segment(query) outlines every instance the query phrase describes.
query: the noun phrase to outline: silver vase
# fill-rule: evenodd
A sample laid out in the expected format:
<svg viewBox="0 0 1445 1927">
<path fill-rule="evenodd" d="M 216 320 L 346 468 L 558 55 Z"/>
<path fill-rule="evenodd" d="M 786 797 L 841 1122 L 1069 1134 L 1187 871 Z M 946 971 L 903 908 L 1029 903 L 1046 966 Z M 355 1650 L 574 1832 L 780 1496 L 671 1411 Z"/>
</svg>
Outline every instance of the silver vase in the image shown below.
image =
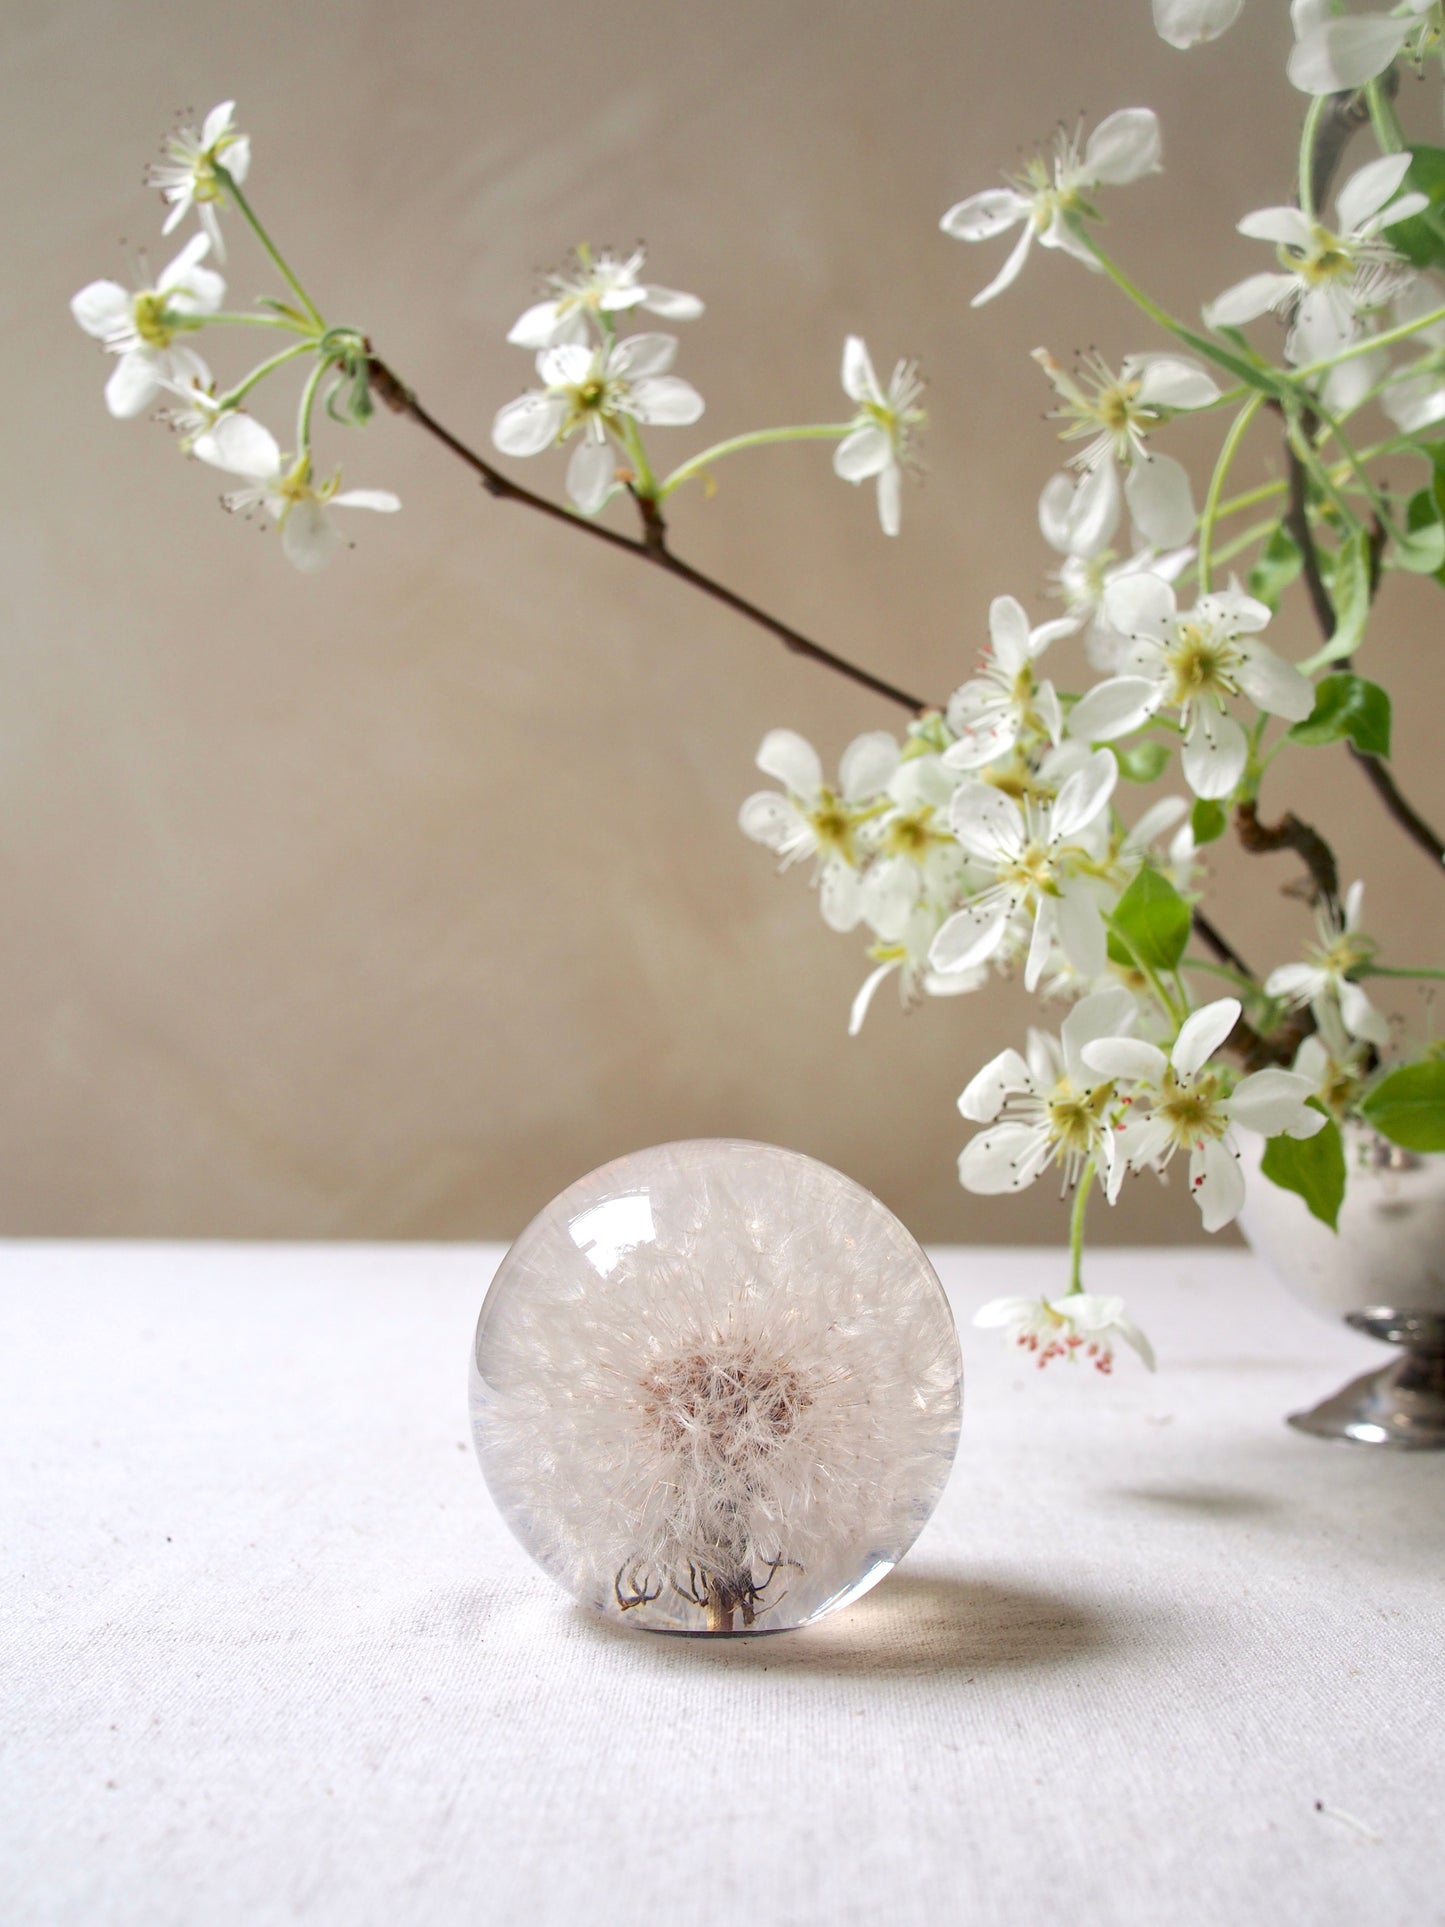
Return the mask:
<svg viewBox="0 0 1445 1927">
<path fill-rule="evenodd" d="M 1445 1156 L 1421 1156 L 1392 1145 L 1361 1126 L 1345 1126 L 1348 1183 L 1336 1233 L 1312 1216 L 1301 1199 L 1264 1179 L 1257 1167 L 1263 1143 L 1256 1139 L 1244 1146 L 1248 1193 L 1239 1224 L 1252 1248 L 1296 1296 L 1326 1316 L 1401 1349 L 1393 1364 L 1358 1378 L 1312 1409 L 1290 1415 L 1289 1424 L 1315 1436 L 1398 1449 L 1445 1449 Z"/>
</svg>

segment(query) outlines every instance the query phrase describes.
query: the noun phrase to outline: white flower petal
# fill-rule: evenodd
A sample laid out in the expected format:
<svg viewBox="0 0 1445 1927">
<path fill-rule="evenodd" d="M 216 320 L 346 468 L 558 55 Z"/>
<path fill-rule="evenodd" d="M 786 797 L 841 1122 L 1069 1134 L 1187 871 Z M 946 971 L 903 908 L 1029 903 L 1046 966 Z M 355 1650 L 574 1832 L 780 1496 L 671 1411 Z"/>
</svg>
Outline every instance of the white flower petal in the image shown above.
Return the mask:
<svg viewBox="0 0 1445 1927">
<path fill-rule="evenodd" d="M 976 308 L 981 307 L 1001 293 L 1015 281 L 1022 270 L 1030 250 L 1034 234 L 1032 221 L 1025 221 L 1020 236 L 994 279 L 971 298 L 970 306 Z"/>
<path fill-rule="evenodd" d="M 1088 140 L 1083 157 L 1083 168 L 1088 180 L 1099 184 L 1120 185 L 1129 183 L 1161 168 L 1161 137 L 1157 116 L 1148 108 L 1131 108 L 1115 111 L 1099 124 Z"/>
<path fill-rule="evenodd" d="M 973 1327 L 981 1329 L 995 1329 L 1030 1321 L 1039 1309 L 1039 1300 L 1018 1296 L 1012 1296 L 992 1300 L 980 1307 L 971 1320 Z"/>
<path fill-rule="evenodd" d="M 554 299 L 534 304 L 524 311 L 507 334 L 506 339 L 511 344 L 535 351 L 540 351 L 551 347 L 557 339 L 560 314 L 560 303 Z"/>
<path fill-rule="evenodd" d="M 495 418 L 492 431 L 493 443 L 501 452 L 515 456 L 531 456 L 543 451 L 554 443 L 567 417 L 569 404 L 565 396 L 539 392 L 530 392 L 503 406 Z"/>
<path fill-rule="evenodd" d="M 1247 739 L 1241 726 L 1207 699 L 1200 702 L 1190 725 L 1181 757 L 1185 778 L 1196 795 L 1207 800 L 1220 800 L 1229 796 L 1243 774 L 1247 758 Z"/>
<path fill-rule="evenodd" d="M 996 661 L 1011 677 L 1028 664 L 1031 654 L 1028 618 L 1021 604 L 1013 596 L 1003 595 L 994 598 L 990 605 L 988 620 L 993 653 Z"/>
<path fill-rule="evenodd" d="M 1230 1118 L 1267 1137 L 1282 1134 L 1298 1137 L 1312 1136 L 1328 1122 L 1323 1114 L 1307 1106 L 1305 1100 L 1314 1094 L 1309 1078 L 1277 1067 L 1271 1067 L 1250 1074 L 1241 1080 L 1229 1099 Z"/>
<path fill-rule="evenodd" d="M 1111 458 L 1106 458 L 1084 473 L 1078 481 L 1068 513 L 1067 547 L 1070 554 L 1085 558 L 1096 556 L 1107 546 L 1117 526 L 1120 512 L 1120 491 L 1116 465 Z"/>
<path fill-rule="evenodd" d="M 1277 308 L 1294 294 L 1298 285 L 1293 275 L 1276 272 L 1254 274 L 1231 287 L 1206 306 L 1203 312 L 1206 325 L 1212 328 L 1237 327 Z"/>
<path fill-rule="evenodd" d="M 1314 692 L 1308 679 L 1265 644 L 1253 641 L 1243 650 L 1235 674 L 1240 687 L 1258 708 L 1293 722 L 1301 721 L 1310 715 L 1314 706 Z"/>
<path fill-rule="evenodd" d="M 776 729 L 766 734 L 756 757 L 757 767 L 783 784 L 792 795 L 809 805 L 823 789 L 823 775 L 820 759 L 811 744 L 792 730 Z"/>
<path fill-rule="evenodd" d="M 1100 749 L 1092 754 L 1086 764 L 1065 780 L 1054 803 L 1050 820 L 1053 837 L 1057 843 L 1075 836 L 1098 816 L 1105 807 L 1117 783 L 1119 771 L 1117 760 L 1109 751 Z"/>
<path fill-rule="evenodd" d="M 675 361 L 678 344 L 676 337 L 663 333 L 644 333 L 623 339 L 613 347 L 607 359 L 608 373 L 622 379 L 636 381 L 665 375 Z"/>
<path fill-rule="evenodd" d="M 1145 638 L 1162 644 L 1170 639 L 1177 610 L 1177 601 L 1172 586 L 1160 576 L 1142 569 L 1119 576 L 1107 584 L 1104 595 L 1104 609 L 1110 625 L 1122 635 L 1132 639 Z"/>
<path fill-rule="evenodd" d="M 330 506 L 350 507 L 385 513 L 398 512 L 401 507 L 400 497 L 389 491 L 370 489 L 353 489 L 338 493 L 330 498 Z"/>
<path fill-rule="evenodd" d="M 1137 1005 L 1131 993 L 1122 986 L 1112 986 L 1105 990 L 1085 996 L 1075 1005 L 1061 1025 L 1060 1040 L 1068 1075 L 1078 1086 L 1086 1086 L 1094 1081 L 1084 1074 L 1087 1065 L 1086 1049 L 1092 1042 L 1128 1031 L 1137 1019 Z"/>
<path fill-rule="evenodd" d="M 1195 514 L 1189 477 L 1182 464 L 1168 455 L 1152 454 L 1133 461 L 1125 480 L 1124 492 L 1133 520 L 1144 539 L 1157 548 L 1169 548 L 1184 543 L 1193 531 Z"/>
<path fill-rule="evenodd" d="M 841 384 L 849 398 L 858 403 L 881 401 L 882 396 L 866 345 L 861 337 L 850 335 L 845 340 L 841 372 Z"/>
<path fill-rule="evenodd" d="M 1119 1037 L 1107 1037 L 1083 1044 L 1081 1052 L 1083 1063 L 1100 1079 L 1157 1085 L 1167 1069 L 1167 1059 L 1158 1047 L 1142 1040 Z"/>
<path fill-rule="evenodd" d="M 1413 158 L 1408 149 L 1401 152 L 1383 155 L 1355 170 L 1338 190 L 1336 207 L 1340 231 L 1349 233 L 1360 229 L 1369 218 L 1383 210 L 1402 185 Z"/>
<path fill-rule="evenodd" d="M 312 574 L 323 568 L 342 544 L 342 538 L 331 524 L 323 506 L 313 497 L 307 497 L 290 505 L 282 523 L 281 536 L 283 552 L 297 569 Z"/>
<path fill-rule="evenodd" d="M 898 959 L 880 965 L 867 977 L 854 999 L 850 1009 L 847 1029 L 849 1037 L 859 1035 L 876 991 L 883 981 L 900 967 Z"/>
<path fill-rule="evenodd" d="M 1237 231 L 1245 236 L 1304 251 L 1312 248 L 1314 231 L 1312 224 L 1299 208 L 1286 205 L 1257 210 L 1245 216 L 1237 224 Z"/>
<path fill-rule="evenodd" d="M 833 461 L 834 472 L 840 477 L 856 485 L 879 474 L 892 464 L 893 452 L 890 438 L 882 428 L 872 423 L 855 429 L 836 446 Z"/>
<path fill-rule="evenodd" d="M 1341 981 L 1338 987 L 1341 1019 L 1349 1035 L 1382 1048 L 1389 1044 L 1391 1033 L 1388 1019 L 1372 1003 L 1361 985 L 1348 981 Z"/>
<path fill-rule="evenodd" d="M 1038 512 L 1040 528 L 1045 540 L 1057 551 L 1063 554 L 1071 553 L 1071 511 L 1076 489 L 1075 477 L 1066 472 L 1060 472 L 1051 478 L 1040 495 Z"/>
<path fill-rule="evenodd" d="M 625 409 L 639 421 L 648 425 L 687 425 L 697 421 L 704 414 L 705 403 L 698 391 L 682 378 L 665 376 L 645 378 L 630 385 Z"/>
<path fill-rule="evenodd" d="M 144 412 L 161 395 L 162 391 L 155 357 L 148 352 L 136 350 L 120 356 L 105 386 L 104 395 L 109 412 L 118 419 L 132 419 Z"/>
<path fill-rule="evenodd" d="M 1237 1159 L 1226 1140 L 1210 1139 L 1192 1152 L 1190 1168 L 1191 1190 L 1201 1213 L 1203 1228 L 1210 1233 L 1217 1231 L 1237 1217 L 1245 1201 L 1245 1182 Z"/>
<path fill-rule="evenodd" d="M 749 796 L 740 807 L 738 822 L 743 834 L 752 840 L 780 854 L 785 854 L 796 848 L 802 838 L 812 838 L 809 828 L 796 807 L 788 798 L 775 791 L 762 791 Z"/>
<path fill-rule="evenodd" d="M 195 442 L 193 453 L 212 466 L 254 480 L 274 481 L 280 475 L 282 463 L 281 451 L 273 435 L 251 416 L 237 412 L 227 412 L 219 417 L 213 426 Z"/>
<path fill-rule="evenodd" d="M 583 514 L 594 514 L 604 506 L 616 482 L 617 456 L 608 441 L 585 436 L 577 442 L 568 463 L 565 485 L 569 497 Z"/>
<path fill-rule="evenodd" d="M 956 792 L 949 805 L 949 825 L 964 851 L 990 864 L 1006 861 L 1020 853 L 1024 844 L 1024 821 L 1018 804 L 1007 794 L 983 782 L 970 781 Z"/>
<path fill-rule="evenodd" d="M 1297 89 L 1313 95 L 1353 90 L 1382 74 L 1399 52 L 1409 32 L 1411 23 L 1376 14 L 1327 20 L 1298 39 L 1286 65 L 1289 79 Z"/>
<path fill-rule="evenodd" d="M 1058 940 L 1074 970 L 1086 981 L 1100 977 L 1108 966 L 1106 930 L 1098 904 L 1086 883 L 1079 879 L 1069 879 L 1062 885 L 1062 893 L 1054 906 Z"/>
<path fill-rule="evenodd" d="M 1031 215 L 1032 204 L 1029 198 L 1013 189 L 1003 188 L 986 190 L 957 203 L 946 212 L 940 222 L 942 230 L 954 238 L 971 242 L 987 239 L 1003 232 Z"/>
<path fill-rule="evenodd" d="M 704 311 L 704 302 L 694 295 L 652 284 L 642 290 L 642 306 L 647 311 L 671 320 L 690 320 L 699 318 Z"/>
<path fill-rule="evenodd" d="M 840 790 L 845 799 L 853 804 L 870 801 L 885 792 L 899 765 L 900 749 L 897 740 L 885 730 L 861 734 L 846 747 L 840 760 Z"/>
<path fill-rule="evenodd" d="M 965 1148 L 959 1159 L 959 1179 L 965 1188 L 978 1195 L 999 1195 L 1023 1189 L 1035 1180 L 1047 1156 L 1047 1141 L 1035 1130 L 1022 1124 L 1004 1123 L 976 1135 Z"/>
<path fill-rule="evenodd" d="M 901 473 L 896 461 L 891 461 L 878 474 L 876 491 L 879 520 L 883 532 L 890 537 L 897 537 L 901 527 Z"/>
<path fill-rule="evenodd" d="M 964 1117 L 973 1122 L 990 1123 L 997 1117 L 1009 1093 L 1030 1093 L 1036 1088 L 1026 1061 L 1016 1048 L 1008 1048 L 990 1060 L 979 1070 L 958 1099 L 958 1108 Z"/>
<path fill-rule="evenodd" d="M 984 962 L 999 948 L 1007 932 L 1012 906 L 1005 900 L 992 898 L 977 906 L 966 906 L 945 920 L 932 941 L 928 955 L 929 966 L 941 975 L 950 976 Z"/>
<path fill-rule="evenodd" d="M 1265 981 L 1264 988 L 1267 996 L 1295 1000 L 1307 1000 L 1320 993 L 1327 981 L 1325 974 L 1315 967 L 1306 963 L 1288 963 L 1272 969 Z"/>
<path fill-rule="evenodd" d="M 121 329 L 130 327 L 132 316 L 132 296 L 117 283 L 107 280 L 98 280 L 84 286 L 71 300 L 71 311 L 78 324 L 90 335 L 102 340 Z"/>
<path fill-rule="evenodd" d="M 1185 50 L 1217 38 L 1233 24 L 1241 10 L 1244 0 L 1153 0 L 1153 17 L 1156 33 L 1174 48 Z"/>
<path fill-rule="evenodd" d="M 1181 1078 L 1192 1078 L 1225 1042 L 1239 1020 L 1242 1008 L 1238 998 L 1226 997 L 1200 1007 L 1185 1020 L 1170 1055 L 1173 1067 Z"/>
<path fill-rule="evenodd" d="M 855 928 L 862 914 L 860 885 L 857 873 L 841 861 L 834 860 L 825 865 L 819 880 L 819 903 L 823 920 L 835 932 L 845 934 Z"/>
<path fill-rule="evenodd" d="M 1121 371 L 1125 379 L 1138 379 L 1139 385 L 1136 401 L 1141 405 L 1193 411 L 1218 400 L 1221 391 L 1218 385 L 1200 364 L 1188 358 L 1155 353 L 1126 358 Z"/>
</svg>

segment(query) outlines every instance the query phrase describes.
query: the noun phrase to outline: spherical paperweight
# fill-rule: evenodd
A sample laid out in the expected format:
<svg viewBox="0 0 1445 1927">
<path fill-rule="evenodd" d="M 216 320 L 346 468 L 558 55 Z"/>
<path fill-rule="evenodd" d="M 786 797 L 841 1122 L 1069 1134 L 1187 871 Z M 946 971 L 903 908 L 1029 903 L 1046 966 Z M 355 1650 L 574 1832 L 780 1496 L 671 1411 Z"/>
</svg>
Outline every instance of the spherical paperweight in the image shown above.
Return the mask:
<svg viewBox="0 0 1445 1927">
<path fill-rule="evenodd" d="M 954 1323 L 939 1281 L 916 1241 L 875 1197 L 831 1168 L 791 1150 L 723 1139 L 674 1143 L 622 1157 L 573 1184 L 534 1219 L 505 1256 L 482 1306 L 471 1363 L 473 1441 L 492 1496 L 520 1543 L 566 1591 L 608 1618 L 655 1631 L 721 1635 L 794 1629 L 859 1596 L 896 1565 L 934 1509 L 953 1461 L 960 1419 L 961 1369 Z"/>
</svg>

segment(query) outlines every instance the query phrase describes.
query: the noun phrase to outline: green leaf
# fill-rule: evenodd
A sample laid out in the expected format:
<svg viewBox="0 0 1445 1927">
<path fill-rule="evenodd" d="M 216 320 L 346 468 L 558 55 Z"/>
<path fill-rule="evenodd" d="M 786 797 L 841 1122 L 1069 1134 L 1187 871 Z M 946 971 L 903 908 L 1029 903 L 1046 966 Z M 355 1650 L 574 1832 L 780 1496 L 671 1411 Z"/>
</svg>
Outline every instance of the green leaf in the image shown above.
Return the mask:
<svg viewBox="0 0 1445 1927">
<path fill-rule="evenodd" d="M 1337 1221 L 1346 1186 L 1346 1165 L 1341 1130 L 1332 1118 L 1323 1129 L 1305 1141 L 1277 1135 L 1267 1141 L 1261 1163 L 1262 1174 L 1279 1187 L 1300 1195 L 1313 1215 L 1334 1230 L 1338 1229 Z M 1316 1100 L 1310 1099 L 1313 1109 L 1323 1109 Z"/>
<path fill-rule="evenodd" d="M 1302 565 L 1300 551 L 1286 528 L 1280 523 L 1270 534 L 1247 577 L 1247 586 L 1250 594 L 1276 612 L 1283 592 L 1299 575 Z"/>
<path fill-rule="evenodd" d="M 1150 740 L 1138 742 L 1125 749 L 1111 745 L 1121 776 L 1135 783 L 1148 783 L 1157 779 L 1169 762 L 1169 750 L 1160 742 Z"/>
<path fill-rule="evenodd" d="M 1192 917 L 1189 905 L 1162 874 L 1147 865 L 1141 869 L 1118 902 L 1109 923 L 1119 946 L 1127 953 L 1127 959 L 1153 971 L 1173 971 L 1179 964 L 1190 934 Z"/>
<path fill-rule="evenodd" d="M 1347 736 L 1363 754 L 1389 759 L 1392 715 L 1389 694 L 1381 687 L 1353 674 L 1337 673 L 1323 678 L 1315 690 L 1315 706 L 1310 716 L 1292 727 L 1288 733 L 1292 741 L 1311 746 L 1333 743 Z"/>
<path fill-rule="evenodd" d="M 1388 237 L 1391 245 L 1418 267 L 1428 267 L 1445 263 L 1445 224 L 1440 217 L 1445 201 L 1445 149 L 1421 145 L 1411 147 L 1412 161 L 1402 184 L 1403 189 L 1425 194 L 1431 204 L 1427 210 L 1391 226 Z"/>
<path fill-rule="evenodd" d="M 1220 802 L 1210 799 L 1196 798 L 1191 813 L 1191 832 L 1196 846 L 1202 846 L 1218 839 L 1224 834 L 1228 820 L 1227 813 Z"/>
<path fill-rule="evenodd" d="M 1445 1058 L 1432 1056 L 1393 1070 L 1376 1085 L 1361 1106 L 1364 1117 L 1381 1135 L 1407 1149 L 1419 1152 L 1445 1152 Z"/>
<path fill-rule="evenodd" d="M 1362 528 L 1346 537 L 1334 555 L 1330 589 L 1335 615 L 1335 629 L 1326 645 L 1298 667 L 1309 674 L 1327 663 L 1352 654 L 1362 635 L 1369 612 L 1371 587 L 1371 565 L 1368 534 Z"/>
</svg>

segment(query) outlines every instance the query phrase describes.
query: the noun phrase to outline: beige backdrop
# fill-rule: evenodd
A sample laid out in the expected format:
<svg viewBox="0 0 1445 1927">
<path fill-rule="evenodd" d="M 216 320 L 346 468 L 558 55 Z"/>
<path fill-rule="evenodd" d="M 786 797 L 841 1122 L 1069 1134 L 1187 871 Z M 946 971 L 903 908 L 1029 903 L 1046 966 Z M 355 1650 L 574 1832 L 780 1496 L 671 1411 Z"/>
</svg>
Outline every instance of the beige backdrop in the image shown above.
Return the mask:
<svg viewBox="0 0 1445 1927">
<path fill-rule="evenodd" d="M 1034 498 L 1056 459 L 1031 348 L 1158 346 L 1100 283 L 1060 256 L 1036 258 L 1014 291 L 977 315 L 966 304 L 1002 255 L 942 238 L 937 217 L 1063 118 L 1148 101 L 1163 117 L 1167 173 L 1108 198 L 1112 245 L 1182 311 L 1265 260 L 1232 222 L 1287 190 L 1300 104 L 1281 76 L 1289 35 L 1284 0 L 1252 0 L 1233 35 L 1186 58 L 1153 38 L 1146 0 L 907 0 L 907 5 L 530 0 L 10 4 L 4 12 L 4 593 L 1 1222 L 8 1233 L 505 1237 L 567 1180 L 628 1147 L 682 1135 L 737 1133 L 795 1145 L 853 1172 L 929 1238 L 1041 1239 L 1063 1228 L 1046 1185 L 1021 1204 L 969 1200 L 956 1188 L 957 1092 L 983 1056 L 1020 1037 L 1027 1003 L 1008 988 L 903 1014 L 886 995 L 859 1041 L 844 1034 L 862 946 L 823 929 L 809 893 L 734 829 L 764 729 L 798 726 L 832 758 L 855 731 L 896 721 L 887 707 L 811 669 L 688 590 L 480 494 L 434 445 L 390 418 L 344 448 L 351 482 L 396 487 L 406 506 L 314 581 L 216 507 L 217 477 L 180 459 L 161 429 L 104 415 L 101 357 L 67 319 L 68 295 L 142 246 L 169 258 L 140 169 L 177 109 L 235 95 L 255 143 L 252 188 L 331 318 L 357 322 L 443 416 L 479 442 L 530 366 L 502 337 L 544 269 L 577 241 L 649 244 L 656 277 L 707 297 L 680 361 L 711 403 L 699 429 L 658 434 L 671 452 L 767 421 L 837 417 L 841 338 L 862 331 L 882 363 L 915 352 L 930 376 L 926 485 L 908 490 L 902 539 L 879 535 L 870 497 L 832 479 L 826 447 L 745 456 L 675 506 L 678 549 L 844 651 L 941 697 L 968 671 L 989 597 L 1008 589 L 1046 613 Z M 1303 807 L 1336 838 L 1348 876 L 1369 865 L 1371 925 L 1411 959 L 1440 955 L 1445 889 L 1389 827 L 1340 751 L 1296 758 Z M 1397 690 L 1398 768 L 1441 817 L 1439 590 L 1391 584 L 1375 664 Z M 1273 893 L 1291 865 L 1221 856 L 1225 923 L 1263 965 L 1292 954 L 1307 918 Z M 1145 1185 L 1098 1232 L 1124 1238 L 1197 1236 L 1184 1191 Z M 242 296 L 274 285 L 238 231 L 230 278 Z M 1289 651 L 1314 646 L 1296 608 L 1278 626 Z M 560 492 L 561 460 L 542 458 L 524 479 Z"/>
</svg>

